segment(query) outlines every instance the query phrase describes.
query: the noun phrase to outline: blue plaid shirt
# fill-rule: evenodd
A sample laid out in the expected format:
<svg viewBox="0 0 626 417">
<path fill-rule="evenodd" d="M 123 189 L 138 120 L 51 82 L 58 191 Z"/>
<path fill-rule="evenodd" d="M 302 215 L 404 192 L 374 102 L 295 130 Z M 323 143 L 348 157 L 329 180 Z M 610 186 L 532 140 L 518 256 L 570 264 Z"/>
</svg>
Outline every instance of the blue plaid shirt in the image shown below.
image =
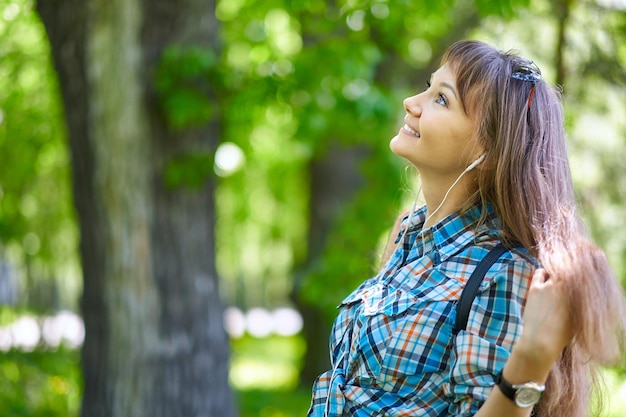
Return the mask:
<svg viewBox="0 0 626 417">
<path fill-rule="evenodd" d="M 494 385 L 495 377 L 504 366 L 514 343 L 522 332 L 522 314 L 530 280 L 537 263 L 524 249 L 514 249 L 506 252 L 487 272 L 472 306 L 466 329 L 453 336 L 456 306 L 463 288 L 477 264 L 498 242 L 498 222 L 491 208 L 486 225 L 475 228 L 482 209 L 478 206 L 460 215 L 454 214 L 422 232 L 426 212 L 424 207 L 417 211 L 413 223 L 383 270 L 376 276 L 363 283 L 340 304 L 330 339 L 332 369 L 319 376 L 315 381 L 311 406 L 307 415 L 312 417 L 365 416 L 473 416 L 486 399 Z M 402 224 L 400 235 L 409 226 L 406 218 Z"/>
</svg>

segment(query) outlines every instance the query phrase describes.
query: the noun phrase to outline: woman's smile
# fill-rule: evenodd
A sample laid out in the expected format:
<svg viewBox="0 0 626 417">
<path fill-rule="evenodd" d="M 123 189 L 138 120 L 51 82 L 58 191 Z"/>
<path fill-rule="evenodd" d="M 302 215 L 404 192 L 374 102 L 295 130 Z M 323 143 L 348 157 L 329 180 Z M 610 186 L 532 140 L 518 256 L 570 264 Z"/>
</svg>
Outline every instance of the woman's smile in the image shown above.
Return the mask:
<svg viewBox="0 0 626 417">
<path fill-rule="evenodd" d="M 413 136 L 417 138 L 420 138 L 420 134 L 405 123 L 402 127 L 401 130 L 403 133 Z"/>
</svg>

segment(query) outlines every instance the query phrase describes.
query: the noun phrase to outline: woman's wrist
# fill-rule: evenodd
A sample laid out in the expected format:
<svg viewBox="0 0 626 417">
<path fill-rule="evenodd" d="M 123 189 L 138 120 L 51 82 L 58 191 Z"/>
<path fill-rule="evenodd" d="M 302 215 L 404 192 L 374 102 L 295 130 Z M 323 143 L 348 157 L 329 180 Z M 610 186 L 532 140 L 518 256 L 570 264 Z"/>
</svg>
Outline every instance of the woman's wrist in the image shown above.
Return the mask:
<svg viewBox="0 0 626 417">
<path fill-rule="evenodd" d="M 543 384 L 546 380 L 550 371 L 558 356 L 551 353 L 546 349 L 541 348 L 539 345 L 520 340 L 514 347 L 503 371 L 504 377 L 512 383 L 522 383 L 531 381 Z"/>
</svg>

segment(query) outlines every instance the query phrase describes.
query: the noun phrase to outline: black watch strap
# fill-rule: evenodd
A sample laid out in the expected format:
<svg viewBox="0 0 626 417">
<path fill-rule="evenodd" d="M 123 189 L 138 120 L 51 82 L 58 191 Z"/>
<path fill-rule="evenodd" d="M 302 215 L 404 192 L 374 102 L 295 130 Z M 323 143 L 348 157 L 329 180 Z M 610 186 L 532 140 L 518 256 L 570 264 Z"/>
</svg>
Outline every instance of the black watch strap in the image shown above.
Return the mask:
<svg viewBox="0 0 626 417">
<path fill-rule="evenodd" d="M 503 374 L 503 370 L 496 376 L 496 384 L 504 395 L 511 400 L 515 402 L 515 398 L 516 390 L 509 382 L 504 379 Z"/>
<path fill-rule="evenodd" d="M 524 408 L 532 407 L 539 403 L 545 390 L 545 385 L 530 381 L 522 384 L 513 385 L 504 379 L 501 371 L 497 376 L 496 381 L 497 385 L 502 393 L 519 407 Z"/>
</svg>

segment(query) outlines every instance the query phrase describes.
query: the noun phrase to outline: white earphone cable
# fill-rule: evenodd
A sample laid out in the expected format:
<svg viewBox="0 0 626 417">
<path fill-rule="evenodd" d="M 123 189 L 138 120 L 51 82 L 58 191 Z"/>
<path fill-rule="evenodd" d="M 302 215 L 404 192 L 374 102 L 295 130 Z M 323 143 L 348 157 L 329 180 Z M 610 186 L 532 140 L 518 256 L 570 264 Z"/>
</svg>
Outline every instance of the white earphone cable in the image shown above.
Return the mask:
<svg viewBox="0 0 626 417">
<path fill-rule="evenodd" d="M 424 225 L 439 211 L 447 199 L 451 191 L 458 183 L 465 174 L 472 170 L 477 166 L 485 159 L 486 155 L 483 154 L 467 167 L 456 179 L 448 189 L 444 195 L 443 199 L 434 211 L 425 218 L 423 225 Z M 391 254 L 392 257 L 395 252 L 402 243 L 409 229 L 414 225 L 413 220 L 418 199 L 421 192 L 421 182 L 408 216 L 407 225 L 398 240 Z"/>
</svg>

